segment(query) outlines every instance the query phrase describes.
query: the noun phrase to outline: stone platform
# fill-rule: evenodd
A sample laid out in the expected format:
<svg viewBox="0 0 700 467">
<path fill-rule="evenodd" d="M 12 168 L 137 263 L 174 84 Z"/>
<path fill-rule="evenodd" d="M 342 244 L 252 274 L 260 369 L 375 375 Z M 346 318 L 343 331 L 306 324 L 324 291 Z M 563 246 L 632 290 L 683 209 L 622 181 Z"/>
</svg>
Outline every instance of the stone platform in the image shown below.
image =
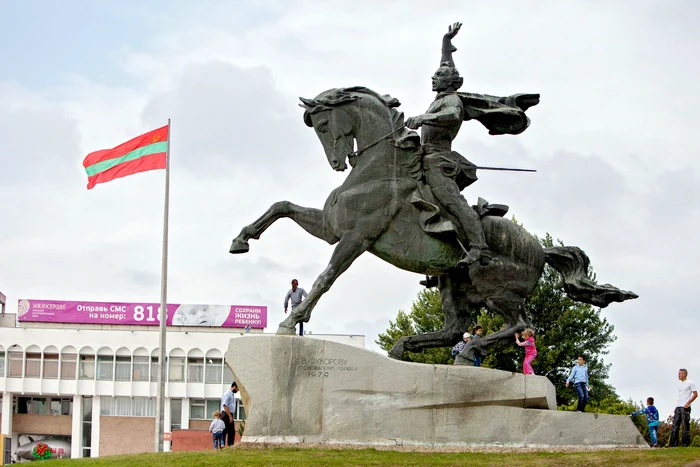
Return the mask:
<svg viewBox="0 0 700 467">
<path fill-rule="evenodd" d="M 475 446 L 583 447 L 648 447 L 630 419 L 622 416 L 556 411 L 555 387 L 544 377 L 467 366 L 431 365 L 397 361 L 368 350 L 322 340 L 294 336 L 248 335 L 231 340 L 225 359 L 239 386 L 247 416 L 246 426 L 242 442 L 355 444 L 378 445 Z"/>
</svg>

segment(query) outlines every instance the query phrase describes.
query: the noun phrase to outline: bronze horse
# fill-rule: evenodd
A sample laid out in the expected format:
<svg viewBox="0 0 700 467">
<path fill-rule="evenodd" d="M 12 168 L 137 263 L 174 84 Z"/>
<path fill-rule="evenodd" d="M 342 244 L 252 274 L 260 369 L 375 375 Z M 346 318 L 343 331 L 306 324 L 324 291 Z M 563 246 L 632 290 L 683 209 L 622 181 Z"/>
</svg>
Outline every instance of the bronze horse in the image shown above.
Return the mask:
<svg viewBox="0 0 700 467">
<path fill-rule="evenodd" d="M 297 322 L 308 322 L 316 303 L 356 258 L 367 251 L 404 270 L 437 277 L 446 323 L 441 331 L 402 338 L 388 354 L 401 359 L 405 350 L 416 352 L 425 348 L 449 346 L 460 340 L 474 310 L 485 306 L 504 317 L 506 329 L 488 335 L 468 347 L 460 357 L 462 363 L 472 359 L 475 351 L 483 354 L 491 346 L 511 343 L 513 334 L 531 324 L 521 308 L 522 302 L 535 288 L 546 262 L 563 274 L 567 292 L 573 299 L 604 307 L 614 301 L 623 301 L 637 296 L 609 285 L 597 285 L 587 277 L 589 259 L 577 247 L 558 247 L 543 249 L 538 240 L 521 227 L 502 217 L 483 215 L 481 220 L 487 242 L 494 258 L 488 265 L 476 263 L 464 269 L 455 267 L 465 252 L 448 229 L 435 228 L 433 232 L 423 226 L 426 212 L 420 207 L 423 200 L 420 177 L 420 141 L 418 134 L 404 127 L 403 114 L 397 111 L 399 101 L 362 87 L 327 90 L 313 99 L 302 99 L 305 123 L 316 131 L 332 168 L 337 171 L 346 170 L 348 160 L 352 169 L 342 185 L 331 192 L 322 210 L 299 206 L 287 201 L 276 202 L 257 220 L 244 228 L 232 242 L 230 253 L 249 252 L 249 239 L 258 239 L 267 228 L 280 218 L 290 218 L 310 234 L 331 244 L 337 244 L 328 265 L 315 281 L 307 297 L 279 326 L 277 334 L 294 334 Z"/>
</svg>

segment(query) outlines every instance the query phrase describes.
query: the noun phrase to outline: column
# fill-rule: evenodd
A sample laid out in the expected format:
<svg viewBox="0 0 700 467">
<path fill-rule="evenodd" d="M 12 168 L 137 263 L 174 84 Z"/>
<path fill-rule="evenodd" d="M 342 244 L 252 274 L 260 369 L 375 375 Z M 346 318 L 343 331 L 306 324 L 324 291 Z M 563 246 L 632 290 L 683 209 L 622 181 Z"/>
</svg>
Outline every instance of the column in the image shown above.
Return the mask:
<svg viewBox="0 0 700 467">
<path fill-rule="evenodd" d="M 71 436 L 71 452 L 70 454 L 72 459 L 82 458 L 82 449 L 81 445 L 82 441 L 82 419 L 83 415 L 82 408 L 82 396 L 78 395 L 74 395 L 72 405 Z"/>
<path fill-rule="evenodd" d="M 11 437 L 12 433 L 12 420 L 14 415 L 13 412 L 13 403 L 14 393 L 9 392 L 5 392 L 2 396 L 2 423 L 0 429 L 0 433 Z"/>
<path fill-rule="evenodd" d="M 182 413 L 181 428 L 182 430 L 186 430 L 190 428 L 189 426 L 190 416 L 189 418 L 190 410 L 190 398 L 182 398 L 182 406 L 181 415 Z"/>
<path fill-rule="evenodd" d="M 91 445 L 91 457 L 95 458 L 99 456 L 100 432 L 101 406 L 101 396 L 93 396 L 92 417 Z"/>
<path fill-rule="evenodd" d="M 171 401 L 169 397 L 164 399 L 164 432 L 172 434 L 171 421 Z M 166 440 L 164 443 L 164 449 L 163 447 L 164 452 L 171 452 L 171 441 Z"/>
</svg>

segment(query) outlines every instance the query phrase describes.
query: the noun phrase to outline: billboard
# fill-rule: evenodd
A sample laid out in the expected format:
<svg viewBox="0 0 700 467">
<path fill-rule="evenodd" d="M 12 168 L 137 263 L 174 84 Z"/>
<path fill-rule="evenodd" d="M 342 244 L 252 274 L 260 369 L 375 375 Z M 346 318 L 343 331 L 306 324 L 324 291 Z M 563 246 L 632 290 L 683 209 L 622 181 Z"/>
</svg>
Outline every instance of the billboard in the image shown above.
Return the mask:
<svg viewBox="0 0 700 467">
<path fill-rule="evenodd" d="M 38 300 L 20 299 L 18 305 L 17 320 L 22 322 L 93 324 L 160 325 L 160 305 L 156 303 L 135 303 L 89 302 Z M 166 326 L 194 326 L 236 328 L 265 328 L 267 324 L 267 306 L 235 305 L 168 304 L 166 312 Z"/>
<path fill-rule="evenodd" d="M 31 434 L 33 435 L 20 434 L 18 440 L 18 446 L 15 455 L 18 461 L 21 459 L 29 461 L 54 459 L 71 457 L 71 437 L 65 436 L 41 435 Z"/>
</svg>

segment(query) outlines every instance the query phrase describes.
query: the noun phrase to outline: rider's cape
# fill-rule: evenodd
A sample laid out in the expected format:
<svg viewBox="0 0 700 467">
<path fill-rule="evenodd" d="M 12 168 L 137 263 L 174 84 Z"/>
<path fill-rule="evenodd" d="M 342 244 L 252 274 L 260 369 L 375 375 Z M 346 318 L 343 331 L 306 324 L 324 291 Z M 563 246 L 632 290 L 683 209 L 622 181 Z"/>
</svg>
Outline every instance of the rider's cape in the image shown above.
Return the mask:
<svg viewBox="0 0 700 467">
<path fill-rule="evenodd" d="M 529 108 L 539 103 L 540 94 L 518 94 L 502 97 L 480 94 L 456 92 L 463 104 L 465 112 L 464 120 L 477 120 L 486 127 L 491 135 L 498 135 L 507 134 L 516 135 L 523 132 L 529 125 L 530 121 L 524 112 Z M 437 97 L 441 97 L 449 93 L 442 93 Z"/>
<path fill-rule="evenodd" d="M 515 135 L 523 132 L 529 125 L 530 121 L 524 112 L 529 108 L 539 103 L 539 94 L 518 94 L 502 97 L 478 94 L 456 92 L 463 104 L 465 113 L 464 120 L 476 120 L 483 124 L 492 135 L 510 134 Z M 420 211 L 419 220 L 421 226 L 428 234 L 437 235 L 455 231 L 454 225 L 450 219 L 445 217 L 430 189 L 425 185 L 419 182 L 419 189 L 412 197 L 411 202 Z M 455 174 L 464 174 L 463 181 L 455 180 L 461 190 L 476 180 L 475 166 L 454 151 L 427 156 L 435 158 L 439 168 L 444 168 L 439 164 L 443 164 L 454 173 L 444 174 L 455 178 Z M 509 208 L 504 205 L 491 205 L 483 199 L 479 198 L 477 205 L 473 207 L 481 217 L 488 216 L 504 216 Z M 440 98 L 453 93 L 441 93 L 436 97 Z M 444 163 L 436 159 L 445 159 Z"/>
</svg>

